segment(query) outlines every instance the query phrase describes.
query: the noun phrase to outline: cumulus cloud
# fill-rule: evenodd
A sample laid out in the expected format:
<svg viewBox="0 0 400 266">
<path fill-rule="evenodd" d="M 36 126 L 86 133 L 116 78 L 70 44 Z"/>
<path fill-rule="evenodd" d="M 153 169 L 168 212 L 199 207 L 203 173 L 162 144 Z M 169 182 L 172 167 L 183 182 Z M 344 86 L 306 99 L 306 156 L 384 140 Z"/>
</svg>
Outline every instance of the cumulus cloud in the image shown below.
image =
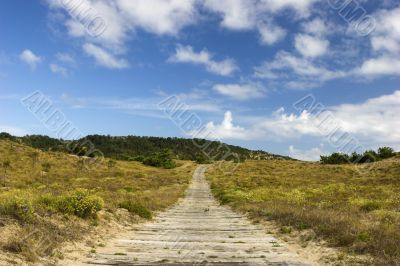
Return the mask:
<svg viewBox="0 0 400 266">
<path fill-rule="evenodd" d="M 246 100 L 263 97 L 265 96 L 265 90 L 261 85 L 257 84 L 217 84 L 213 86 L 214 91 L 215 91 L 220 94 L 226 96 L 239 100 Z"/>
<path fill-rule="evenodd" d="M 325 21 L 320 18 L 315 18 L 315 19 L 303 23 L 302 26 L 304 32 L 317 36 L 323 36 L 329 33 L 330 29 L 331 30 Z"/>
<path fill-rule="evenodd" d="M 41 62 L 42 62 L 42 58 L 39 56 L 33 53 L 31 50 L 27 49 L 23 51 L 22 51 L 19 57 L 20 57 L 21 60 L 27 64 L 33 69 L 35 69 L 37 65 Z"/>
<path fill-rule="evenodd" d="M 127 62 L 122 59 L 116 59 L 115 56 L 120 56 L 126 53 L 128 48 L 126 44 L 135 34 L 138 29 L 143 30 L 156 35 L 176 35 L 185 27 L 196 22 L 197 18 L 196 0 L 140 0 L 130 1 L 126 0 L 110 1 L 86 0 L 79 1 L 79 6 L 76 1 L 48 0 L 49 8 L 57 12 L 64 11 L 67 15 L 62 21 L 67 30 L 68 35 L 81 39 L 86 43 L 84 51 L 89 54 L 95 57 L 96 61 L 99 65 L 115 69 L 119 69 L 127 67 Z M 101 31 L 97 32 L 92 32 L 101 21 Z M 88 48 L 87 43 L 93 46 Z"/>
<path fill-rule="evenodd" d="M 54 73 L 59 74 L 65 77 L 68 76 L 68 72 L 66 68 L 57 64 L 53 63 L 49 65 L 50 70 Z"/>
<path fill-rule="evenodd" d="M 197 138 L 218 139 L 239 139 L 248 140 L 252 138 L 251 133 L 245 129 L 241 127 L 237 126 L 233 124 L 233 120 L 232 113 L 229 111 L 225 112 L 223 121 L 219 125 L 212 122 L 207 123 L 204 129 L 192 133 L 192 136 Z"/>
<path fill-rule="evenodd" d="M 381 57 L 369 59 L 364 62 L 363 63 L 356 71 L 357 74 L 371 77 L 385 75 L 400 75 L 400 58 L 395 58 L 387 56 L 381 56 Z"/>
<path fill-rule="evenodd" d="M 288 113 L 281 107 L 270 116 L 266 117 L 250 117 L 243 120 L 252 121 L 251 126 L 247 127 L 234 124 L 231 113 L 225 114 L 224 121 L 220 124 L 209 123 L 208 129 L 212 130 L 215 135 L 222 139 L 238 139 L 242 140 L 253 139 L 292 139 L 307 136 L 317 137 L 322 139 L 328 137 L 337 132 L 351 134 L 362 143 L 366 146 L 383 145 L 396 146 L 400 146 L 400 120 L 397 118 L 400 111 L 400 90 L 391 94 L 369 99 L 363 103 L 355 104 L 345 104 L 328 107 L 318 114 L 314 114 L 307 110 L 302 111 L 300 114 Z M 329 117 L 330 124 L 325 124 L 322 122 Z"/>
<path fill-rule="evenodd" d="M 329 80 L 346 76 L 347 74 L 344 72 L 339 71 L 331 70 L 319 65 L 317 65 L 308 59 L 304 58 L 297 57 L 292 54 L 285 51 L 281 51 L 275 56 L 274 60 L 264 62 L 262 65 L 255 68 L 255 76 L 260 78 L 273 79 L 282 78 L 283 80 L 288 73 L 281 71 L 288 70 L 297 77 L 294 78 L 317 79 L 321 81 Z"/>
<path fill-rule="evenodd" d="M 377 21 L 375 30 L 371 34 L 371 48 L 379 55 L 374 57 L 368 58 L 355 70 L 355 74 L 371 77 L 375 77 L 389 75 L 400 75 L 400 7 L 390 10 L 381 10 L 374 14 L 374 17 Z"/>
<path fill-rule="evenodd" d="M 305 57 L 310 57 L 312 58 L 325 55 L 327 53 L 329 46 L 329 41 L 321 38 L 312 36 L 307 34 L 298 34 L 295 38 L 295 46 L 298 52 L 302 54 Z"/>
<path fill-rule="evenodd" d="M 235 63 L 233 59 L 228 58 L 224 60 L 220 61 L 213 60 L 213 55 L 206 50 L 203 50 L 199 52 L 195 52 L 191 46 L 178 46 L 176 49 L 175 54 L 171 56 L 168 60 L 169 62 L 180 63 L 190 63 L 205 66 L 209 72 L 223 76 L 228 76 L 235 72 L 238 68 Z"/>
<path fill-rule="evenodd" d="M 221 26 L 229 29 L 238 30 L 244 30 L 251 29 L 255 26 L 256 20 L 254 15 L 256 11 L 255 7 L 256 1 L 252 0 L 238 0 L 234 1 L 226 0 L 205 0 L 204 6 L 211 11 L 218 13 L 222 16 Z"/>
<path fill-rule="evenodd" d="M 133 1 L 125 0 L 111 1 L 81 0 L 78 9 L 75 1 L 67 1 L 58 0 L 54 1 L 48 1 L 50 8 L 58 10 L 63 10 L 70 16 L 64 22 L 70 36 L 84 38 L 88 41 L 103 45 L 115 53 L 125 51 L 125 42 L 134 34 L 137 29 L 141 29 L 153 34 L 162 35 L 176 35 L 182 28 L 195 22 L 197 18 L 196 0 L 137 0 Z M 89 28 L 94 22 L 94 18 L 101 20 L 105 24 L 101 32 L 94 37 Z M 83 16 L 80 14 L 90 14 L 91 16 Z"/>
<path fill-rule="evenodd" d="M 294 11 L 297 16 L 302 17 L 307 17 L 309 16 L 311 12 L 311 8 L 314 3 L 318 2 L 318 0 L 305 0 L 301 1 L 295 0 L 260 0 L 260 4 L 262 8 L 270 13 L 276 13 L 286 9 Z"/>
<path fill-rule="evenodd" d="M 377 50 L 385 50 L 389 52 L 396 53 L 398 52 L 400 44 L 400 7 L 390 10 L 384 10 L 377 12 L 374 16 L 377 20 L 376 29 L 372 33 L 371 39 L 373 48 Z"/>
<path fill-rule="evenodd" d="M 118 7 L 126 17 L 129 22 L 133 25 L 141 28 L 149 32 L 161 35 L 163 34 L 176 35 L 182 28 L 195 22 L 197 17 L 197 11 L 195 7 L 196 1 L 194 0 L 137 0 L 133 1 L 129 0 L 119 0 L 117 3 Z"/>
<path fill-rule="evenodd" d="M 228 0 L 206 0 L 204 3 L 205 8 L 212 12 L 219 14 L 222 17 L 221 26 L 228 29 L 235 30 L 257 30 L 260 35 L 260 40 L 262 44 L 271 45 L 283 39 L 287 32 L 281 27 L 275 24 L 271 19 L 278 13 L 285 10 L 290 10 L 300 17 L 307 17 L 310 12 L 310 8 L 316 0 L 307 0 L 303 1 L 289 0 L 238 0 L 234 1 Z"/>
<path fill-rule="evenodd" d="M 102 48 L 90 43 L 86 43 L 83 47 L 85 53 L 92 57 L 96 60 L 97 64 L 104 67 L 112 69 L 121 69 L 129 67 L 129 65 L 127 61 L 123 59 L 119 59 L 115 57 L 111 54 Z"/>
<path fill-rule="evenodd" d="M 268 24 L 260 24 L 258 27 L 259 32 L 261 37 L 260 39 L 262 44 L 272 45 L 283 39 L 286 35 L 286 30 L 279 26 L 274 25 L 270 23 Z"/>
</svg>

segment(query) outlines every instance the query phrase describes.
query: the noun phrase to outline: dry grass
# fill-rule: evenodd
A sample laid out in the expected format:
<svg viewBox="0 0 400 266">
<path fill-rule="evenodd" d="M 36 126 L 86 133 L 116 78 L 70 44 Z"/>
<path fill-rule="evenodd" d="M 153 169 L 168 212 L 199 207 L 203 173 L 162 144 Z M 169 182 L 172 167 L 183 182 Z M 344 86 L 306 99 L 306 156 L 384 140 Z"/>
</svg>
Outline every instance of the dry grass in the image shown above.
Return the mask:
<svg viewBox="0 0 400 266">
<path fill-rule="evenodd" d="M 87 231 L 88 227 L 97 225 L 98 221 L 95 214 L 101 208 L 112 215 L 122 203 L 131 203 L 141 207 L 140 212 L 145 211 L 149 213 L 163 209 L 175 203 L 179 197 L 182 197 L 188 185 L 195 167 L 194 163 L 182 161 L 178 162 L 179 167 L 169 170 L 145 166 L 137 162 L 116 161 L 116 165 L 111 167 L 107 159 L 99 165 L 87 169 L 80 158 L 62 153 L 42 152 L 13 142 L 1 140 L 0 145 L 0 162 L 9 161 L 10 165 L 5 174 L 4 169 L 0 168 L 0 230 L 14 229 L 0 237 L 0 252 L 12 252 L 20 254 L 33 261 L 43 256 L 52 255 L 54 248 L 64 241 L 73 239 Z M 41 248 L 39 252 L 31 249 L 43 240 L 43 236 L 53 244 L 51 248 Z M 38 153 L 38 158 L 34 159 L 33 153 Z M 85 220 L 75 216 L 89 217 Z M 133 212 L 139 208 L 132 208 Z M 32 245 L 29 241 L 37 243 Z M 86 197 L 81 197 L 82 192 Z"/>
<path fill-rule="evenodd" d="M 224 170 L 216 166 L 208 170 L 208 174 L 213 191 L 222 202 L 231 205 L 234 209 L 248 213 L 254 220 L 265 219 L 275 220 L 285 226 L 289 226 L 300 230 L 311 228 L 320 236 L 328 240 L 331 245 L 343 247 L 350 253 L 371 255 L 374 259 L 373 263 L 377 265 L 400 265 L 400 159 L 398 157 L 373 164 L 359 166 L 358 170 L 353 165 L 337 165 L 333 166 L 314 163 L 286 161 L 249 161 L 244 163 L 232 174 L 226 174 Z"/>
</svg>

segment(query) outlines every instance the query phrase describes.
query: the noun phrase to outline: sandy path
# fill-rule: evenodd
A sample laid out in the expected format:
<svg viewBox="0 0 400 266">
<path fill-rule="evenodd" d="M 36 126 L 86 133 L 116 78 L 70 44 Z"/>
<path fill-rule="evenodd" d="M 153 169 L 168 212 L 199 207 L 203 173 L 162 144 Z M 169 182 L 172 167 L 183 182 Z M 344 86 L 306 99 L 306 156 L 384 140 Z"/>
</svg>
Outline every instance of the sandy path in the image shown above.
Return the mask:
<svg viewBox="0 0 400 266">
<path fill-rule="evenodd" d="M 212 195 L 209 186 L 204 177 L 205 166 L 199 166 L 193 176 L 193 181 L 188 190 L 185 198 L 181 200 L 174 206 L 156 217 L 152 222 L 138 225 L 129 232 L 114 240 L 98 250 L 95 258 L 82 261 L 83 264 L 117 265 L 152 265 L 159 264 L 188 265 L 309 265 L 292 252 L 280 241 L 270 235 L 266 234 L 262 228 L 253 224 L 247 219 L 225 207 L 219 205 Z"/>
</svg>

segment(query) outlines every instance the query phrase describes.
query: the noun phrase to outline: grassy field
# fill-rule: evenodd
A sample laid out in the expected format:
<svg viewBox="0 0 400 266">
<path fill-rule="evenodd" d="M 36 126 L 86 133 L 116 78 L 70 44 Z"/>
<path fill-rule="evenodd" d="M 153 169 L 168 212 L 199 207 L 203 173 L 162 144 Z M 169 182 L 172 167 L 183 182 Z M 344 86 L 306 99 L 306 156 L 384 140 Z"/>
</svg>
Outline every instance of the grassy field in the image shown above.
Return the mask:
<svg viewBox="0 0 400 266">
<path fill-rule="evenodd" d="M 318 163 L 312 163 L 296 161 L 248 161 L 240 165 L 238 169 L 232 174 L 217 166 L 210 168 L 207 173 L 214 193 L 222 203 L 228 204 L 237 210 L 246 213 L 257 222 L 262 219 L 275 220 L 282 226 L 281 231 L 289 233 L 294 229 L 302 230 L 311 229 L 319 236 L 329 241 L 332 246 L 341 247 L 348 253 L 359 254 L 369 254 L 373 259 L 372 264 L 379 265 L 400 265 L 400 158 L 397 157 L 372 164 L 361 165 L 357 168 L 351 165 L 322 165 Z"/>
<path fill-rule="evenodd" d="M 85 234 L 91 226 L 96 226 L 99 222 L 100 217 L 110 217 L 120 208 L 124 208 L 133 214 L 149 219 L 154 211 L 162 210 L 176 202 L 183 194 L 188 185 L 195 166 L 192 162 L 178 161 L 178 168 L 169 170 L 145 166 L 139 162 L 111 161 L 107 159 L 95 167 L 86 168 L 87 163 L 84 159 L 62 153 L 42 152 L 14 142 L 1 140 L 0 145 L 0 219 L 0 253 L 19 254 L 32 261 L 44 256 L 54 256 L 53 252 L 62 242 L 75 239 Z M 50 247 L 35 249 L 43 239 L 43 235 L 51 243 Z M 102 212 L 109 215 L 100 215 Z"/>
</svg>

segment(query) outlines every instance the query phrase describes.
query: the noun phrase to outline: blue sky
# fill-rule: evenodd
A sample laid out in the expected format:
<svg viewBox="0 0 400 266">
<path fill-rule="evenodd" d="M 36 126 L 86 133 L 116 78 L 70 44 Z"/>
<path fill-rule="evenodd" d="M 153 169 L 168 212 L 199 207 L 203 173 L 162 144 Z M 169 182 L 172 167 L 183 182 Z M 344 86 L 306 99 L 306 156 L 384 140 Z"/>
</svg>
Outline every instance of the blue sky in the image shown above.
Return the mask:
<svg viewBox="0 0 400 266">
<path fill-rule="evenodd" d="M 58 109 L 85 134 L 138 135 L 191 137 L 200 135 L 183 130 L 159 109 L 158 102 L 175 94 L 190 112 L 201 119 L 202 125 L 215 139 L 255 149 L 261 149 L 302 159 L 315 160 L 322 154 L 337 151 L 351 151 L 334 141 L 346 135 L 365 149 L 388 145 L 400 150 L 400 123 L 398 117 L 400 110 L 400 4 L 396 1 L 351 1 L 345 6 L 342 1 L 326 0 L 203 0 L 78 0 L 28 1 L 3 1 L 0 11 L 0 129 L 17 135 L 32 134 L 43 134 L 57 137 L 57 133 L 50 130 L 21 104 L 21 99 L 37 91 L 49 98 Z M 310 94 L 322 111 L 294 108 L 293 103 Z"/>
</svg>

